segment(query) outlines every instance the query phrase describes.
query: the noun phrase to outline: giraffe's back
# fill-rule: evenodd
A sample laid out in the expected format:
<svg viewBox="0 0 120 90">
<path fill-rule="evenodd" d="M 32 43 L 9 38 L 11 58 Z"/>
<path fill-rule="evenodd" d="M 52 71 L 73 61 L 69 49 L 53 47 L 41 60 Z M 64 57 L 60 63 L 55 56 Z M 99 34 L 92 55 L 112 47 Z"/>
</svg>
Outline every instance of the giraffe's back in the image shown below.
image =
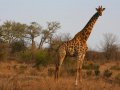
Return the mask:
<svg viewBox="0 0 120 90">
<path fill-rule="evenodd" d="M 79 39 L 78 41 L 74 39 L 63 43 L 59 48 L 59 52 L 62 53 L 66 53 L 67 56 L 76 56 L 80 50 L 81 53 L 82 52 L 86 50 L 87 44 L 82 42 L 81 43 Z"/>
</svg>

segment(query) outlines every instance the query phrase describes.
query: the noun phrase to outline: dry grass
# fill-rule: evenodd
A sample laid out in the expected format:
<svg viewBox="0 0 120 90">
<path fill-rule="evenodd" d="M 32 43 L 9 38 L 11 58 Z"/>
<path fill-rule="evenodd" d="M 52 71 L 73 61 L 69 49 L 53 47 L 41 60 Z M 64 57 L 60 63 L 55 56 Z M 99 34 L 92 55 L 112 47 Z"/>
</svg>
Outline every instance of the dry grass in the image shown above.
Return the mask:
<svg viewBox="0 0 120 90">
<path fill-rule="evenodd" d="M 89 76 L 91 77 L 84 76 L 83 81 L 83 83 L 76 87 L 74 84 L 75 80 L 75 76 L 72 76 L 68 74 L 66 75 L 65 71 L 62 71 L 62 75 L 57 82 L 55 82 L 52 71 L 53 67 L 52 66 L 46 67 L 40 67 L 40 69 L 38 70 L 34 68 L 31 67 L 31 65 L 23 64 L 21 64 L 14 62 L 5 63 L 1 62 L 0 65 L 0 90 L 120 90 L 120 83 L 117 83 L 114 78 L 115 75 L 113 74 L 112 78 L 106 79 L 102 76 L 102 72 L 101 75 L 98 77 L 94 76 L 96 75 Z M 100 66 L 100 70 L 101 72 L 108 68 L 109 68 L 114 65 L 117 65 L 114 63 L 113 65 L 113 62 L 109 62 L 111 63 L 106 63 Z M 116 75 L 116 73 L 120 73 L 120 71 L 113 71 Z M 51 70 L 51 73 L 49 73 L 49 70 Z M 64 74 L 65 72 L 65 76 Z"/>
</svg>

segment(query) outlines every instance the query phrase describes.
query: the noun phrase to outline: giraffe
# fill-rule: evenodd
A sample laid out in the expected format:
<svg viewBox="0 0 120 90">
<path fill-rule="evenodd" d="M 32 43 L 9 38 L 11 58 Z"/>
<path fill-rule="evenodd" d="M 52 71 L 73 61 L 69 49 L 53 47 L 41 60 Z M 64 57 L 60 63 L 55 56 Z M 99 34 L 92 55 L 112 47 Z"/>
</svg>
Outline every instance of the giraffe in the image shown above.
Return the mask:
<svg viewBox="0 0 120 90">
<path fill-rule="evenodd" d="M 82 82 L 82 66 L 86 52 L 88 48 L 87 45 L 87 41 L 95 24 L 99 16 L 102 16 L 102 12 L 106 9 L 101 7 L 103 6 L 98 6 L 100 7 L 96 8 L 96 12 L 97 11 L 88 22 L 83 29 L 74 36 L 74 38 L 68 41 L 62 43 L 59 47 L 57 51 L 57 56 L 58 56 L 56 64 L 55 73 L 55 79 L 58 79 L 58 75 L 60 70 L 60 68 L 63 62 L 65 57 L 68 56 L 72 56 L 76 57 L 77 61 L 77 69 L 76 74 L 75 85 L 78 85 L 78 80 L 79 78 L 81 84 Z"/>
</svg>

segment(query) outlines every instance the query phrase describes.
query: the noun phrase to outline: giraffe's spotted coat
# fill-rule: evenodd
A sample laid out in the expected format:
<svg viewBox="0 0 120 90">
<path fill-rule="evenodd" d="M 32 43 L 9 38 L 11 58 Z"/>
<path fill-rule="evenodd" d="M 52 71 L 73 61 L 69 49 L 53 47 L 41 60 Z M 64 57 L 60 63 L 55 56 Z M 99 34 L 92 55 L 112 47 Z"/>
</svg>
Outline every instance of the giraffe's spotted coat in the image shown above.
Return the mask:
<svg viewBox="0 0 120 90">
<path fill-rule="evenodd" d="M 82 80 L 82 66 L 84 58 L 85 55 L 88 48 L 87 45 L 87 43 L 86 43 L 89 37 L 94 25 L 95 25 L 96 22 L 99 16 L 101 16 L 103 11 L 104 11 L 104 7 L 103 9 L 101 5 L 101 8 L 100 6 L 96 9 L 97 11 L 93 16 L 82 30 L 75 35 L 73 39 L 66 42 L 65 42 L 59 46 L 57 56 L 58 54 L 58 60 L 56 64 L 55 78 L 57 79 L 58 77 L 59 70 L 61 65 L 63 61 L 66 56 L 75 56 L 77 59 L 77 70 L 76 79 L 76 83 L 75 83 L 77 86 L 78 78 L 79 78 L 81 82 Z"/>
</svg>

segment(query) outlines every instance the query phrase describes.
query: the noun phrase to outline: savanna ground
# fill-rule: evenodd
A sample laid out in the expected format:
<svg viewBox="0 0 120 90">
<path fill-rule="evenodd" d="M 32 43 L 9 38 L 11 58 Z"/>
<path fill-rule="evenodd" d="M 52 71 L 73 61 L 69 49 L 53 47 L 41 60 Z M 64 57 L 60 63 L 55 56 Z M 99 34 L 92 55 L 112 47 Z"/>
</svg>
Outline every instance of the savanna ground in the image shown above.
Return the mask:
<svg viewBox="0 0 120 90">
<path fill-rule="evenodd" d="M 40 26 L 37 22 L 32 22 L 30 25 L 18 22 L 7 21 L 1 24 L 0 25 L 0 90 L 76 90 L 120 90 L 120 45 L 117 39 L 119 39 L 115 35 L 108 33 L 104 35 L 103 43 L 102 41 L 99 47 L 98 45 L 98 50 L 100 47 L 100 52 L 92 50 L 88 50 L 86 54 L 85 61 L 83 65 L 83 83 L 78 85 L 77 87 L 73 84 L 75 84 L 76 61 L 72 59 L 67 58 L 62 66 L 59 81 L 55 83 L 54 76 L 54 68 L 55 68 L 53 64 L 57 58 L 56 55 L 57 48 L 65 41 L 71 40 L 72 37 L 68 34 L 63 34 L 59 35 L 55 34 L 60 27 L 61 26 L 59 22 L 48 22 L 46 28 L 41 28 L 41 24 Z M 38 37 L 41 37 L 40 42 L 37 43 L 34 39 Z M 44 47 L 47 43 L 49 47 L 45 48 Z"/>
<path fill-rule="evenodd" d="M 61 70 L 60 77 L 58 81 L 59 82 L 55 82 L 54 77 L 54 67 L 53 65 L 45 66 L 41 66 L 37 68 L 33 68 L 31 64 L 21 63 L 19 63 L 15 61 L 9 61 L 9 64 L 6 60 L 6 62 L 0 62 L 0 90 L 120 90 L 120 61 L 114 61 L 99 63 L 98 61 L 97 63 L 99 66 L 100 74 L 96 74 L 95 76 L 94 70 L 90 70 L 89 66 L 85 69 L 83 69 L 83 83 L 78 85 L 77 87 L 74 85 L 75 81 L 75 67 L 68 69 L 67 67 L 63 67 Z M 108 71 L 112 72 L 111 76 L 104 75 L 104 71 L 106 70 L 110 70 Z M 90 65 L 95 64 L 95 63 L 86 61 L 88 62 L 85 62 Z"/>
</svg>

